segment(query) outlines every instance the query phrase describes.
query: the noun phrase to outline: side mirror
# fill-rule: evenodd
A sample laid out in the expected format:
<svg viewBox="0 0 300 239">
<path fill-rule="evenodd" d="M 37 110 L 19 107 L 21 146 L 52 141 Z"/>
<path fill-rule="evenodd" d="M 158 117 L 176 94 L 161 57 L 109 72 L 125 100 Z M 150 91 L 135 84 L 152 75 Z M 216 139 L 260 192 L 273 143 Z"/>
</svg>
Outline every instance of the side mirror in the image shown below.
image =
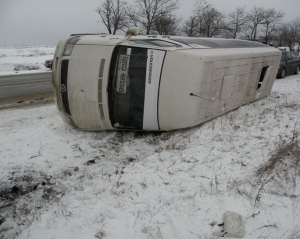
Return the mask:
<svg viewBox="0 0 300 239">
<path fill-rule="evenodd" d="M 128 40 L 129 41 L 132 35 L 133 36 L 137 36 L 140 32 L 140 28 L 136 27 L 132 27 L 128 28 L 128 29 L 126 33 L 123 41 L 126 40 Z"/>
<path fill-rule="evenodd" d="M 140 32 L 140 28 L 136 27 L 132 27 L 128 28 L 128 29 L 125 36 L 131 35 L 132 36 L 137 36 Z"/>
</svg>

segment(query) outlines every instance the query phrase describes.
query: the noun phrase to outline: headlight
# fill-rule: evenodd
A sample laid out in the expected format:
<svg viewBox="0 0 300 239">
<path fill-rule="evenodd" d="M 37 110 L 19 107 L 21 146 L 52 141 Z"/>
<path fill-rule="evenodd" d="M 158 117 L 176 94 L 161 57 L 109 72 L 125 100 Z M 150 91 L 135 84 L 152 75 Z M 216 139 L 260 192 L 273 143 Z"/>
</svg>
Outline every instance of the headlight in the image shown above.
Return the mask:
<svg viewBox="0 0 300 239">
<path fill-rule="evenodd" d="M 63 56 L 70 56 L 76 43 L 80 40 L 80 39 L 76 37 L 71 39 L 70 39 L 66 45 L 66 46 L 64 50 Z"/>
</svg>

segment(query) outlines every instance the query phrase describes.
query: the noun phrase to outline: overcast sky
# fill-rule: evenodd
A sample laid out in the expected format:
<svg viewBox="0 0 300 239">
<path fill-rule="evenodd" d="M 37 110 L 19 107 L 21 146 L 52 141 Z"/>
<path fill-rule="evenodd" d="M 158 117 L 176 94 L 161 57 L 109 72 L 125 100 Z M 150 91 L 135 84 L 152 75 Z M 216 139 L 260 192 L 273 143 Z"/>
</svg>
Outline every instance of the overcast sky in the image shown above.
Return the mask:
<svg viewBox="0 0 300 239">
<path fill-rule="evenodd" d="M 39 45 L 56 44 L 59 40 L 68 36 L 73 33 L 94 33 L 107 32 L 103 24 L 99 22 L 99 16 L 94 10 L 100 5 L 101 1 L 97 0 L 0 0 L 0 47 L 6 46 L 33 45 Z M 237 6 L 246 6 L 249 11 L 254 6 L 262 6 L 266 8 L 273 8 L 284 11 L 286 14 L 285 21 L 290 21 L 300 16 L 300 0 L 206 0 L 224 14 L 234 10 Z M 183 18 L 187 18 L 191 13 L 195 0 L 180 0 L 180 7 L 177 14 Z"/>
</svg>

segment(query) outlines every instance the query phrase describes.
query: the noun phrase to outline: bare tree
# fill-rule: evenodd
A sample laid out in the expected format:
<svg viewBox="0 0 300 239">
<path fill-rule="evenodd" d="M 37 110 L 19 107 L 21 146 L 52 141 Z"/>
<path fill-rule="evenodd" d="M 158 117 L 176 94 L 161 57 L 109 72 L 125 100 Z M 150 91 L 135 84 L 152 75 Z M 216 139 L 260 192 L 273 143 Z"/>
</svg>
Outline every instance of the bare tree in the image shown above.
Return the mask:
<svg viewBox="0 0 300 239">
<path fill-rule="evenodd" d="M 235 39 L 237 38 L 238 33 L 242 31 L 243 26 L 245 26 L 247 19 L 246 7 L 237 7 L 234 12 L 229 13 L 227 19 L 228 19 L 227 23 L 227 27 L 229 32 L 229 36 Z"/>
<path fill-rule="evenodd" d="M 212 7 L 213 8 L 209 8 L 204 12 L 203 17 L 203 23 L 204 35 L 208 37 L 216 37 L 221 35 L 225 28 L 225 16 L 220 12 L 216 9 Z"/>
<path fill-rule="evenodd" d="M 127 22 L 128 25 L 127 26 L 128 28 L 134 26 L 134 27 L 138 27 L 139 23 L 139 16 L 136 15 L 136 9 L 131 5 L 129 5 L 126 10 L 127 16 L 129 20 Z"/>
<path fill-rule="evenodd" d="M 126 25 L 126 2 L 119 0 L 104 0 L 102 3 L 95 11 L 100 15 L 101 21 L 105 26 L 107 29 L 109 34 L 111 34 L 115 35 L 118 30 L 122 30 Z"/>
<path fill-rule="evenodd" d="M 198 34 L 198 24 L 199 26 L 197 16 L 193 15 L 194 16 L 190 16 L 190 18 L 184 21 L 181 31 L 187 35 L 190 36 L 197 36 Z"/>
<path fill-rule="evenodd" d="M 296 43 L 300 43 L 300 19 L 299 17 L 294 20 L 288 23 L 287 25 L 289 30 L 286 38 L 286 44 L 291 50 Z"/>
<path fill-rule="evenodd" d="M 297 51 L 300 52 L 300 19 L 299 17 L 297 18 L 293 21 L 293 25 L 295 25 L 295 30 L 297 31 L 296 40 L 298 47 Z"/>
<path fill-rule="evenodd" d="M 178 8 L 178 4 L 179 0 L 134 0 L 135 6 L 136 7 L 130 7 L 128 11 L 127 10 L 127 14 L 130 20 L 129 23 L 134 25 L 139 26 L 145 31 L 147 35 L 153 30 L 155 22 L 159 20 L 160 18 L 165 17 L 166 17 L 171 14 Z"/>
<path fill-rule="evenodd" d="M 176 16 L 177 15 L 172 14 L 168 14 L 170 15 L 160 17 L 155 20 L 153 30 L 159 34 L 162 35 L 177 35 L 177 34 L 179 31 L 180 18 L 179 20 Z"/>
<path fill-rule="evenodd" d="M 189 36 L 203 36 L 204 34 L 204 13 L 206 10 L 206 9 L 212 7 L 204 0 L 196 0 L 195 4 L 194 2 L 194 7 L 193 14 L 188 18 L 190 19 L 185 20 L 182 27 L 182 31 Z"/>
<path fill-rule="evenodd" d="M 207 15 L 207 11 L 209 11 L 212 7 L 213 6 L 209 4 L 204 0 L 196 0 L 195 4 L 194 5 L 194 14 L 197 18 L 198 30 L 198 36 L 205 36 L 206 27 L 205 26 L 205 15 Z"/>
<path fill-rule="evenodd" d="M 263 12 L 263 19 L 261 23 L 261 24 L 263 28 L 264 36 L 263 41 L 267 44 L 271 43 L 270 42 L 271 39 L 272 41 L 273 34 L 278 27 L 285 15 L 285 13 L 281 11 L 276 11 L 273 7 L 272 9 L 268 9 Z"/>
<path fill-rule="evenodd" d="M 184 21 L 183 28 L 183 32 L 190 36 L 207 36 L 205 37 L 219 36 L 221 32 L 225 27 L 225 21 L 224 23 L 225 16 L 210 4 L 209 4 L 204 0 L 196 0 L 194 7 L 193 15 L 189 19 Z"/>
<path fill-rule="evenodd" d="M 247 22 L 246 26 L 244 30 L 244 38 L 248 39 L 249 40 L 255 41 L 258 39 L 259 27 L 262 23 L 264 19 L 264 13 L 265 9 L 261 7 L 257 7 L 255 6 L 247 15 Z"/>
<path fill-rule="evenodd" d="M 285 46 L 286 44 L 286 39 L 288 35 L 289 31 L 289 28 L 287 24 L 283 23 L 284 24 L 281 24 L 275 29 L 274 34 L 274 39 L 273 37 L 274 43 L 273 41 L 274 46 L 278 47 L 281 46 Z"/>
</svg>

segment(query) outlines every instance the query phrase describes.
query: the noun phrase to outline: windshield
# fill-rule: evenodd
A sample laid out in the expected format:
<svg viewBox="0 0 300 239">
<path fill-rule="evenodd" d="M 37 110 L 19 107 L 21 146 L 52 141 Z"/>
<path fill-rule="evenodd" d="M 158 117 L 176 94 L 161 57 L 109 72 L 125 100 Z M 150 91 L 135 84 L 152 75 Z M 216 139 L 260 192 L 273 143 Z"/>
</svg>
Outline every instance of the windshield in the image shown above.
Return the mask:
<svg viewBox="0 0 300 239">
<path fill-rule="evenodd" d="M 147 48 L 137 48 L 122 46 L 117 46 L 114 50 L 112 57 L 110 69 L 109 95 L 110 115 L 112 125 L 117 128 L 128 128 L 143 129 L 143 118 L 145 94 L 146 64 L 147 65 Z"/>
<path fill-rule="evenodd" d="M 161 74 L 166 51 L 162 50 L 135 47 L 121 46 L 117 46 L 113 52 L 110 68 L 108 93 L 109 101 L 109 109 L 111 124 L 116 128 L 132 129 L 155 130 L 159 130 L 158 115 L 157 111 L 158 103 L 158 96 Z"/>
</svg>

